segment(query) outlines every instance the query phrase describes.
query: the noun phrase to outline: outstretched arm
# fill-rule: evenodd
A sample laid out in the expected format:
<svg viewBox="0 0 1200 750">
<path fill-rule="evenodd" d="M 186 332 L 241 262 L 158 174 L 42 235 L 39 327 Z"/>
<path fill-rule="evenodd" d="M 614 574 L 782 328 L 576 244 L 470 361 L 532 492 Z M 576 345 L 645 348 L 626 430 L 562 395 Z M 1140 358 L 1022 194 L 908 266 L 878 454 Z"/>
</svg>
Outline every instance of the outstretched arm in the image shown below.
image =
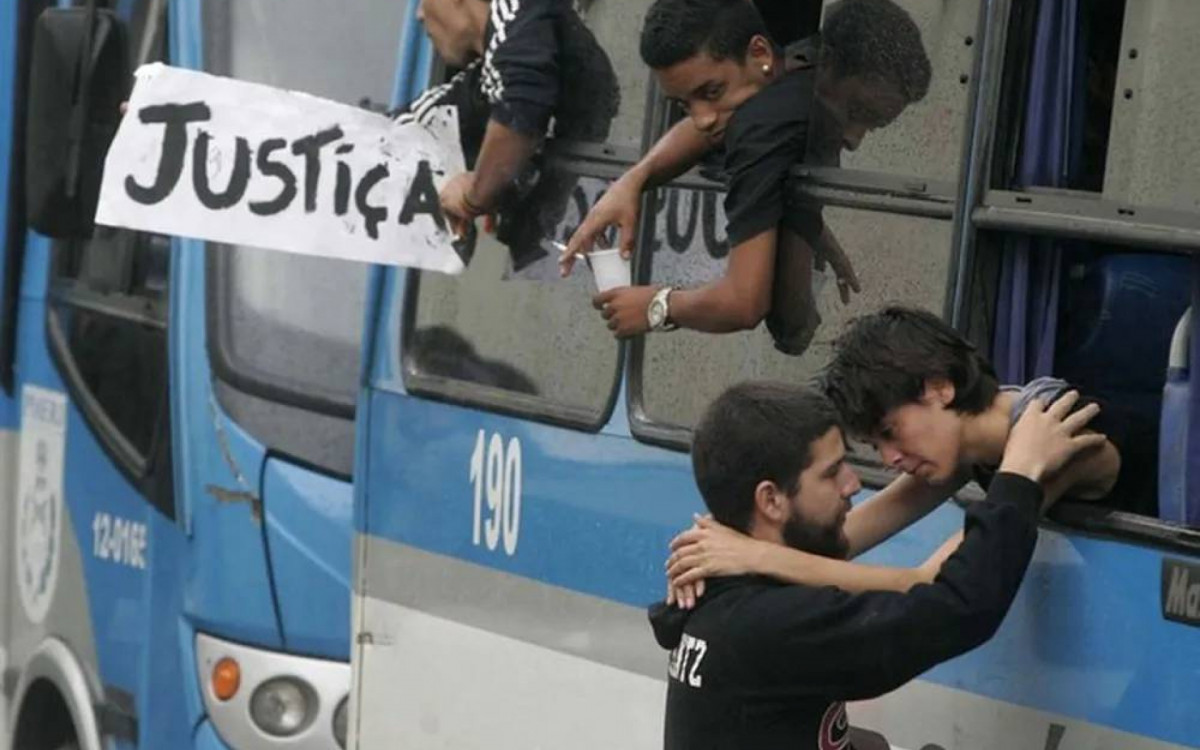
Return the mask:
<svg viewBox="0 0 1200 750">
<path fill-rule="evenodd" d="M 777 230 L 771 229 L 733 248 L 730 254 L 725 274 L 719 279 L 696 289 L 676 290 L 670 293 L 668 302 L 672 321 L 680 327 L 712 333 L 723 333 L 751 329 L 758 325 L 770 308 L 774 270 Z M 646 333 L 649 329 L 647 307 L 658 287 L 635 286 L 614 289 L 595 295 L 593 302 L 617 337 L 625 337 Z"/>
<path fill-rule="evenodd" d="M 523 169 L 537 148 L 540 139 L 520 132 L 492 119 L 488 124 L 484 140 L 474 170 L 457 175 L 446 184 L 439 196 L 442 208 L 456 234 L 462 234 L 468 224 L 478 216 L 489 213 L 496 205 L 503 193 Z"/>
<path fill-rule="evenodd" d="M 813 586 L 834 586 L 850 592 L 879 591 L 908 591 L 914 584 L 931 581 L 940 566 L 940 559 L 917 568 L 896 568 L 850 562 L 817 555 L 793 548 L 754 539 L 706 517 L 696 519 L 696 525 L 679 535 L 672 541 L 667 573 L 672 587 L 678 592 L 707 578 L 751 573 L 769 576 L 785 582 Z M 681 597 L 684 608 L 695 602 L 693 596 L 684 592 Z"/>
<path fill-rule="evenodd" d="M 634 249 L 641 196 L 642 192 L 670 181 L 696 164 L 712 147 L 712 141 L 703 135 L 692 123 L 690 119 L 685 119 L 670 128 L 640 161 L 614 182 L 590 211 L 568 242 L 567 250 L 559 261 L 564 276 L 569 274 L 578 255 L 590 252 L 599 238 L 612 226 L 618 226 L 618 245 L 625 257 L 629 257 Z"/>
<path fill-rule="evenodd" d="M 871 497 L 855 506 L 847 515 L 845 531 L 850 543 L 849 558 L 857 557 L 928 514 L 965 485 L 969 477 L 964 473 L 945 483 L 933 485 L 910 475 L 901 475 Z"/>
</svg>

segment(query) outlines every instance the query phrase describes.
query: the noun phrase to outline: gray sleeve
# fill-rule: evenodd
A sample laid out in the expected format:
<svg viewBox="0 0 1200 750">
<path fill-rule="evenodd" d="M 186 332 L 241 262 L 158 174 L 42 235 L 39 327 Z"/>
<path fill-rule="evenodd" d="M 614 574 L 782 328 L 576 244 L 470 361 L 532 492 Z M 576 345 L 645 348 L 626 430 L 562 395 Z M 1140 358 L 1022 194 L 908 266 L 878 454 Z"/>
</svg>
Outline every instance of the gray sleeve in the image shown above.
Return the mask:
<svg viewBox="0 0 1200 750">
<path fill-rule="evenodd" d="M 1066 381 L 1051 377 L 1040 377 L 1017 389 L 1017 399 L 1013 406 L 1010 418 L 1010 424 L 1015 424 L 1019 419 L 1030 402 L 1036 399 L 1042 399 L 1047 406 L 1055 401 L 1072 387 Z"/>
</svg>

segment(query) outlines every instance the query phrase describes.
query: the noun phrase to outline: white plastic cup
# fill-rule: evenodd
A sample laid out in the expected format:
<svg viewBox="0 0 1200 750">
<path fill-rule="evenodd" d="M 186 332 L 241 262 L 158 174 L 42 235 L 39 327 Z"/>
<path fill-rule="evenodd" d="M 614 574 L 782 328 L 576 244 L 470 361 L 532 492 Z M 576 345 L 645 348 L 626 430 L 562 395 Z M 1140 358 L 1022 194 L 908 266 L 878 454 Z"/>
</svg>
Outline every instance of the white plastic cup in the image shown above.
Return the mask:
<svg viewBox="0 0 1200 750">
<path fill-rule="evenodd" d="M 593 274 L 598 293 L 602 293 L 615 288 L 631 286 L 631 268 L 629 259 L 621 257 L 619 249 L 608 249 L 604 250 L 596 250 L 584 255 Z"/>
</svg>

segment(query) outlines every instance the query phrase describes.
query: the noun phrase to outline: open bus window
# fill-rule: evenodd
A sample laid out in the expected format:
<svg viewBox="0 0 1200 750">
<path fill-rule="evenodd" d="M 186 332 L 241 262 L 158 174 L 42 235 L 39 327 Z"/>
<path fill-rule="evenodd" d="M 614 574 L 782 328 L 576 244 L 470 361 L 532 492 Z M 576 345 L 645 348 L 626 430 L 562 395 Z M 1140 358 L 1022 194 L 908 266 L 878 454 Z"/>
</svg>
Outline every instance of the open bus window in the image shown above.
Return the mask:
<svg viewBox="0 0 1200 750">
<path fill-rule="evenodd" d="M 1059 188 L 1091 192 L 1122 205 L 1196 212 L 1200 207 L 1200 136 L 1193 125 L 1200 116 L 1200 66 L 1193 49 L 1200 27 L 1200 16 L 1187 0 L 1139 4 L 1125 0 L 1084 0 L 1068 5 L 1015 2 L 1006 65 L 1012 102 L 1000 142 L 1009 146 L 998 154 L 1001 166 L 994 174 L 994 185 L 1000 189 L 1036 187 Z"/>
<path fill-rule="evenodd" d="M 365 264 L 240 247 L 214 246 L 209 249 L 208 293 L 212 308 L 209 342 L 219 401 L 233 419 L 271 449 L 345 477 L 353 471 L 353 423 L 368 268 Z M 399 40 L 408 4 L 394 0 L 363 0 L 350 11 L 343 5 L 322 0 L 212 0 L 204 3 L 205 62 L 208 72 L 305 92 L 354 105 L 364 100 L 390 102 Z"/>
<path fill-rule="evenodd" d="M 1199 142 L 1191 125 L 1197 114 L 1192 47 L 1200 22 L 1193 3 L 1140 4 L 1119 0 L 1084 0 L 1076 4 L 1014 2 L 1004 66 L 1004 88 L 992 175 L 995 188 L 1024 192 L 994 199 L 997 205 L 1013 200 L 1049 221 L 1098 212 L 1118 224 L 1136 225 L 1142 207 L 1160 208 L 1156 221 L 1166 225 L 1195 223 Z M 1020 383 L 1048 373 L 1063 378 L 1122 414 L 1123 430 L 1136 436 L 1122 444 L 1123 475 L 1129 467 L 1145 479 L 1109 498 L 1107 508 L 1175 521 L 1182 517 L 1171 510 L 1167 488 L 1154 489 L 1159 475 L 1168 483 L 1183 478 L 1181 426 L 1187 425 L 1183 410 L 1164 401 L 1173 333 L 1191 301 L 1191 263 L 1188 257 L 1092 241 L 1059 239 L 1031 234 L 1042 229 L 1018 216 L 1007 232 L 981 235 L 977 282 L 990 303 L 991 357 L 1003 381 Z M 1177 437 L 1158 445 L 1160 433 Z"/>
<path fill-rule="evenodd" d="M 1173 336 L 1191 301 L 1191 261 L 1187 256 L 1156 253 L 1105 244 L 1025 235 L 987 234 L 980 243 L 980 267 L 987 269 L 977 281 L 992 299 L 983 328 L 991 334 L 991 358 L 1003 383 L 1023 383 L 1043 374 L 1060 378 L 1101 403 L 1108 421 L 1117 427 L 1111 438 L 1122 455 L 1122 481 L 1118 491 L 1104 501 L 1107 508 L 1161 518 L 1158 498 L 1160 428 L 1181 424 L 1185 416 L 1177 406 L 1164 403 Z M 1182 452 L 1182 439 L 1170 439 L 1161 448 L 1177 443 Z M 1166 472 L 1182 476 L 1182 465 Z"/>
<path fill-rule="evenodd" d="M 714 335 L 683 330 L 644 337 L 638 382 L 642 409 L 650 423 L 672 427 L 692 428 L 707 404 L 728 386 L 746 379 L 765 379 L 804 384 L 816 376 L 831 356 L 831 342 L 849 319 L 894 302 L 927 308 L 940 314 L 944 302 L 951 257 L 951 224 L 944 221 L 841 208 L 825 208 L 825 225 L 837 236 L 859 275 L 863 290 L 844 306 L 828 274 L 817 273 L 813 340 L 802 356 L 789 356 L 778 352 L 764 326 L 746 333 Z M 724 233 L 723 195 L 716 191 L 672 188 L 658 191 L 654 207 L 654 233 L 649 250 L 652 254 L 652 283 L 693 287 L 713 280 L 723 274 L 729 249 Z"/>
<path fill-rule="evenodd" d="M 596 424 L 609 403 L 617 372 L 617 345 L 591 304 L 592 287 L 582 263 L 571 280 L 547 282 L 509 279 L 509 251 L 490 234 L 480 232 L 471 262 L 459 277 L 421 272 L 406 324 L 405 367 L 411 389 L 438 392 L 450 381 L 485 387 L 453 390 L 452 397 L 470 402 L 497 405 L 588 426 Z M 564 242 L 607 184 L 606 180 L 575 176 L 565 206 L 548 236 Z"/>
</svg>

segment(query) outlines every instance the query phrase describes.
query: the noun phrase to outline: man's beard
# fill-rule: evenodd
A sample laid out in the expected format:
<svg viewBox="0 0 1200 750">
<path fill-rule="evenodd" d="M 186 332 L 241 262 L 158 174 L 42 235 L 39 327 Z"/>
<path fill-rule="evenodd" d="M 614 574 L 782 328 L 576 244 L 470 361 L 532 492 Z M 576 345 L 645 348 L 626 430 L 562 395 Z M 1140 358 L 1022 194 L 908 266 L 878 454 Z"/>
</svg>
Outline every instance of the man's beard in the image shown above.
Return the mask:
<svg viewBox="0 0 1200 750">
<path fill-rule="evenodd" d="M 806 522 L 794 510 L 782 528 L 782 539 L 788 547 L 823 556 L 838 559 L 845 559 L 848 553 L 848 541 L 844 534 L 841 515 L 836 523 L 822 527 Z"/>
</svg>

